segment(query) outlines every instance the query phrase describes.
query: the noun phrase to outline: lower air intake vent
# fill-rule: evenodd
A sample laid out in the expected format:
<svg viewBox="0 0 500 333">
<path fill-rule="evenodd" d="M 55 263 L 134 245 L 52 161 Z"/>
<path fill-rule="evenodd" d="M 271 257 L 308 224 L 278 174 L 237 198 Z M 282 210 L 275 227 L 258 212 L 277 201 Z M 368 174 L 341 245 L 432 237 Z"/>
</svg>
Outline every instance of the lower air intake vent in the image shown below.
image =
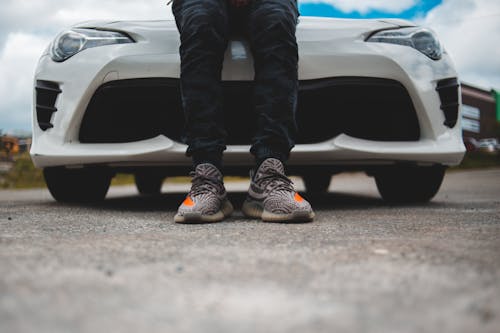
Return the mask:
<svg viewBox="0 0 500 333">
<path fill-rule="evenodd" d="M 37 119 L 39 127 L 44 131 L 48 129 L 53 127 L 53 124 L 51 122 L 52 114 L 58 110 L 55 106 L 57 97 L 61 92 L 58 84 L 54 82 L 38 80 L 36 84 L 36 107 Z"/>
<path fill-rule="evenodd" d="M 380 141 L 417 141 L 420 137 L 420 128 L 413 103 L 405 87 L 393 80 L 370 78 L 345 77 L 305 81 L 300 82 L 298 104 L 296 117 L 299 131 L 296 140 L 296 144 L 307 144 L 323 142 L 333 138 L 342 133 L 361 139 Z M 112 81 L 98 88 L 87 108 L 80 129 L 79 138 L 81 143 L 116 143 L 137 141 L 151 138 L 162 134 L 176 141 L 182 141 L 184 120 L 178 80 L 157 78 Z M 257 118 L 254 110 L 253 91 L 253 82 L 223 81 L 225 126 L 228 132 L 227 145 L 242 145 L 251 144 L 251 139 L 257 128 Z"/>
</svg>

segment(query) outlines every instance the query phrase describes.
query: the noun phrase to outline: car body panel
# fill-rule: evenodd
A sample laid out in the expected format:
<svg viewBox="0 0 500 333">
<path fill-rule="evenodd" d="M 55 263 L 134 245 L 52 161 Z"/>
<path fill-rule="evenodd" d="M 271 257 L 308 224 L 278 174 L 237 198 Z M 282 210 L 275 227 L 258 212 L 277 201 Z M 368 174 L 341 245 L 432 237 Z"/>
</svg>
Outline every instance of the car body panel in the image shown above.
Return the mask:
<svg viewBox="0 0 500 333">
<path fill-rule="evenodd" d="M 289 163 L 293 165 L 317 165 L 388 163 L 407 161 L 426 164 L 456 165 L 462 160 L 465 150 L 462 140 L 460 121 L 453 129 L 443 126 L 444 116 L 440 109 L 441 102 L 436 91 L 437 82 L 443 79 L 458 77 L 452 62 L 446 52 L 441 60 L 435 61 L 409 47 L 390 44 L 366 42 L 366 38 L 376 31 L 412 25 L 411 22 L 399 20 L 351 20 L 301 17 L 297 30 L 297 37 L 299 48 L 299 77 L 300 81 L 337 77 L 362 77 L 391 79 L 400 82 L 407 90 L 413 102 L 420 125 L 421 139 L 417 142 L 380 142 L 353 138 L 343 134 L 321 143 L 298 145 L 292 151 Z M 92 165 L 190 165 L 190 160 L 184 154 L 187 146 L 163 136 L 137 142 L 113 144 L 83 144 L 78 141 L 79 128 L 87 106 L 96 90 L 103 84 L 110 81 L 141 78 L 180 78 L 179 37 L 174 21 L 138 21 L 134 22 L 86 22 L 75 26 L 119 31 L 130 35 L 137 43 L 104 46 L 84 50 L 66 61 L 55 63 L 47 52 L 42 56 L 36 70 L 35 79 L 57 82 L 63 92 L 57 99 L 56 106 L 58 110 L 52 117 L 53 128 L 43 132 L 37 124 L 35 106 L 33 110 L 33 144 L 31 150 L 32 159 L 37 167 Z M 243 40 L 230 40 L 225 56 L 222 77 L 224 81 L 253 81 L 253 61 L 248 44 Z M 249 146 L 228 146 L 224 159 L 226 165 L 242 165 L 251 164 L 253 160 L 249 152 Z"/>
</svg>

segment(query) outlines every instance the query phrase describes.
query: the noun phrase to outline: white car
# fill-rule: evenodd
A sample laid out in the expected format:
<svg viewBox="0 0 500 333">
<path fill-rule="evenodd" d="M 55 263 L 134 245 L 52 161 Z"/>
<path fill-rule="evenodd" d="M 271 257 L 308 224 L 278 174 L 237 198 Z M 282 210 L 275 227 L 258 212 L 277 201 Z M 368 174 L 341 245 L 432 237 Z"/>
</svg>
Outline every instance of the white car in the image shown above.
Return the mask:
<svg viewBox="0 0 500 333">
<path fill-rule="evenodd" d="M 373 175 L 383 198 L 392 201 L 429 201 L 439 189 L 446 167 L 460 164 L 465 151 L 460 126 L 460 88 L 456 71 L 449 57 L 432 31 L 401 20 L 357 20 L 301 17 L 297 29 L 300 87 L 297 114 L 299 133 L 288 164 L 288 173 L 303 176 L 307 192 L 321 193 L 327 190 L 332 175 L 343 171 L 361 170 Z M 88 22 L 76 25 L 58 35 L 41 57 L 35 75 L 34 90 L 32 159 L 37 167 L 43 168 L 48 187 L 54 198 L 60 201 L 83 201 L 104 199 L 114 173 L 133 172 L 140 193 L 159 193 L 163 179 L 168 176 L 186 175 L 191 167 L 191 160 L 185 156 L 186 145 L 182 142 L 183 122 L 179 88 L 179 35 L 174 21 L 123 21 L 119 22 Z M 247 174 L 254 161 L 248 150 L 256 121 L 252 108 L 253 60 L 245 40 L 233 40 L 228 45 L 222 75 L 225 94 L 226 126 L 229 133 L 224 160 L 225 174 Z"/>
<path fill-rule="evenodd" d="M 497 139 L 495 138 L 487 138 L 479 140 L 479 144 L 478 146 L 480 150 L 486 152 L 490 153 L 494 153 L 496 151 L 499 144 Z"/>
</svg>

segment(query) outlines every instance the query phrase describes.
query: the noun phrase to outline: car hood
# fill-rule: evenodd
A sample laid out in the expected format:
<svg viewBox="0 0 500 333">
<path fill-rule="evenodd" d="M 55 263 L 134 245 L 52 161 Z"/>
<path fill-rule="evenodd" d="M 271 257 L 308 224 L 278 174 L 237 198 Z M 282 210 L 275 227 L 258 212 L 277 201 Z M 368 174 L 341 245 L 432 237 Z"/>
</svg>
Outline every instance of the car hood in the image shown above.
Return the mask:
<svg viewBox="0 0 500 333">
<path fill-rule="evenodd" d="M 326 76 L 342 75 L 341 69 L 345 67 L 345 63 L 351 61 L 353 55 L 360 55 L 360 47 L 363 41 L 375 31 L 397 28 L 403 26 L 414 26 L 411 22 L 396 20 L 370 20 L 300 17 L 296 35 L 299 48 L 299 78 L 304 79 L 311 79 Z M 179 34 L 174 20 L 166 21 L 126 21 L 104 22 L 88 22 L 77 25 L 79 27 L 102 29 L 124 32 L 141 45 L 126 54 L 129 62 L 147 67 L 158 62 L 158 68 L 163 68 L 167 62 L 174 63 L 179 61 Z M 232 38 L 226 50 L 222 76 L 226 80 L 252 80 L 254 76 L 253 61 L 251 49 L 246 40 L 239 38 Z M 112 61 L 122 61 L 115 57 Z M 178 76 L 177 72 L 168 74 Z M 175 66 L 176 71 L 179 66 Z"/>
<path fill-rule="evenodd" d="M 345 19 L 306 17 L 300 16 L 297 28 L 297 37 L 298 41 L 315 41 L 344 38 L 364 38 L 374 31 L 405 26 L 415 26 L 409 21 L 393 19 Z M 82 27 L 122 31 L 139 38 L 154 39 L 163 36 L 165 32 L 178 32 L 174 20 L 159 20 L 157 21 L 90 21 L 77 24 L 75 27 Z"/>
</svg>

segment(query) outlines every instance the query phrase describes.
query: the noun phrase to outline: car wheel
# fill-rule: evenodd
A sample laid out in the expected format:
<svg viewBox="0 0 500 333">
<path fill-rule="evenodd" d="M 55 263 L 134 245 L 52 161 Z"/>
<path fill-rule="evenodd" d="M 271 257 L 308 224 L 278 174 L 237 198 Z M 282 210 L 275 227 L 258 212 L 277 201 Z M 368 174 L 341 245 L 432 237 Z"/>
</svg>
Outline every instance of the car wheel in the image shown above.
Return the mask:
<svg viewBox="0 0 500 333">
<path fill-rule="evenodd" d="M 313 174 L 307 174 L 302 176 L 306 190 L 307 194 L 313 194 L 317 195 L 326 193 L 330 184 L 331 179 L 332 175 L 329 173 L 320 172 Z"/>
<path fill-rule="evenodd" d="M 107 194 L 113 174 L 108 171 L 97 168 L 69 169 L 61 167 L 50 167 L 43 170 L 44 177 L 49 190 L 54 199 L 60 202 L 95 202 L 103 200 Z"/>
<path fill-rule="evenodd" d="M 439 189 L 443 180 L 446 168 L 442 166 L 420 167 L 414 166 L 399 166 L 375 173 L 375 181 L 380 194 L 385 201 L 396 203 L 421 203 L 430 201 L 435 196 Z"/>
<path fill-rule="evenodd" d="M 142 173 L 143 172 L 135 174 L 135 183 L 138 190 L 140 194 L 145 195 L 158 195 L 161 193 L 161 189 L 165 176 L 161 175 Z"/>
</svg>

